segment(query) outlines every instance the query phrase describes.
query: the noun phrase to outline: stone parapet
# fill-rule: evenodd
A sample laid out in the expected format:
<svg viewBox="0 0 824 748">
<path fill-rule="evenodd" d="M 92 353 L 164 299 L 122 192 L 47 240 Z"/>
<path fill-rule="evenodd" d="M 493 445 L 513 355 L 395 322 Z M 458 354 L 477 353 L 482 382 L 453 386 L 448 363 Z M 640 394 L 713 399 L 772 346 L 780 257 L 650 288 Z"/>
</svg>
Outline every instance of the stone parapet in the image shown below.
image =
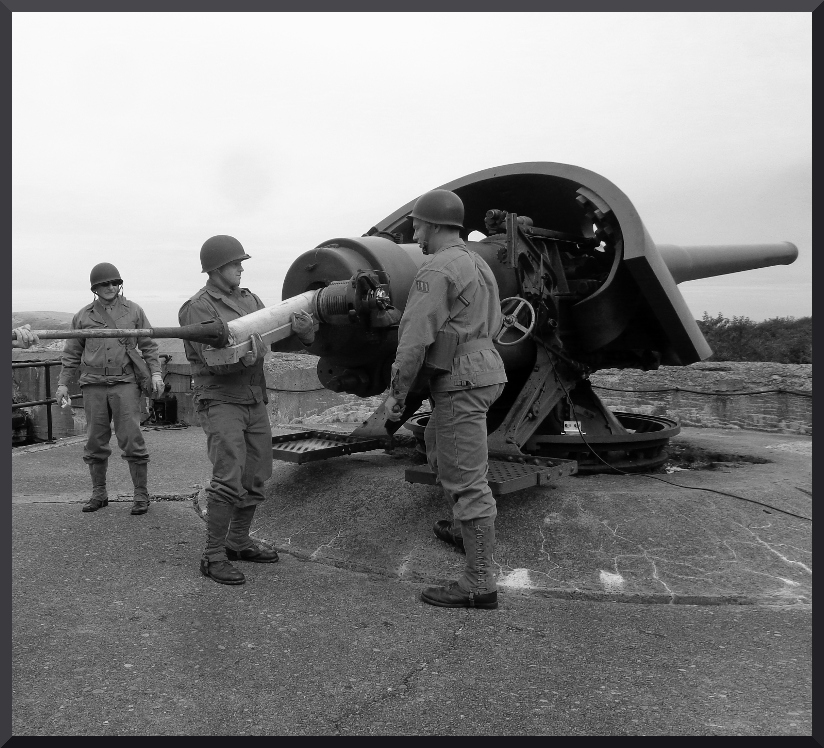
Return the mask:
<svg viewBox="0 0 824 748">
<path fill-rule="evenodd" d="M 676 418 L 681 425 L 714 428 L 744 429 L 782 433 L 812 435 L 812 364 L 791 365 L 766 362 L 703 362 L 684 367 L 663 367 L 654 371 L 620 370 L 612 369 L 599 371 L 590 378 L 596 393 L 610 409 Z M 734 394 L 750 391 L 757 394 Z"/>
<path fill-rule="evenodd" d="M 595 391 L 610 409 L 675 418 L 682 426 L 739 429 L 806 435 L 812 435 L 812 365 L 791 365 L 763 362 L 703 362 L 684 367 L 662 367 L 655 371 L 621 370 L 610 369 L 597 372 L 590 377 Z M 359 422 L 366 419 L 382 401 L 382 397 L 364 399 L 327 390 L 321 386 L 316 373 L 317 357 L 306 354 L 269 354 L 265 366 L 270 419 L 273 424 L 319 424 L 339 422 Z M 194 425 L 199 424 L 192 403 L 190 368 L 183 355 L 176 355 L 164 368 L 165 380 L 178 402 L 178 420 Z M 17 401 L 42 399 L 44 395 L 43 368 L 13 370 L 13 396 Z M 79 435 L 86 431 L 81 399 L 70 410 L 52 406 L 53 430 L 56 437 Z M 59 358 L 60 352 L 13 350 L 13 360 L 46 360 Z M 46 405 L 27 409 L 35 425 L 38 438 L 45 439 Z M 55 390 L 59 366 L 51 371 L 51 388 Z M 80 392 L 75 382 L 71 384 L 70 393 Z M 750 391 L 757 394 L 734 394 Z"/>
</svg>

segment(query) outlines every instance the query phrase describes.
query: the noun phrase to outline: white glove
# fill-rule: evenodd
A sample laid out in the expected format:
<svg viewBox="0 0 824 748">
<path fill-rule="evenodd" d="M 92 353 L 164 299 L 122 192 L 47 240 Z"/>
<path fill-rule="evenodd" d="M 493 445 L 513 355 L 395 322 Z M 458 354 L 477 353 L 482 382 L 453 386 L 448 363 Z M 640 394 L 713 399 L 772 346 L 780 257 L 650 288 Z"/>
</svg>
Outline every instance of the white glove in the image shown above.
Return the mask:
<svg viewBox="0 0 824 748">
<path fill-rule="evenodd" d="M 158 398 L 163 395 L 165 386 L 163 380 L 161 373 L 153 373 L 151 377 L 152 389 L 152 394 L 154 398 Z"/>
<path fill-rule="evenodd" d="M 404 404 L 400 402 L 390 395 L 384 403 L 384 407 L 388 419 L 394 421 L 399 421 L 405 408 Z"/>
<path fill-rule="evenodd" d="M 17 340 L 13 342 L 13 347 L 28 348 L 32 345 L 38 345 L 40 341 L 38 336 L 31 331 L 30 324 L 26 324 L 13 330 Z"/>
<path fill-rule="evenodd" d="M 266 352 L 266 346 L 264 345 L 260 334 L 256 333 L 250 337 L 251 349 L 239 360 L 247 367 L 252 366 L 265 356 Z"/>
<path fill-rule="evenodd" d="M 314 341 L 315 336 L 314 329 L 314 321 L 312 315 L 302 310 L 292 314 L 291 318 L 292 330 L 298 337 L 305 346 L 310 346 Z"/>
<path fill-rule="evenodd" d="M 55 396 L 58 406 L 63 407 L 70 405 L 71 401 L 69 396 L 68 387 L 65 385 L 58 385 Z"/>
</svg>

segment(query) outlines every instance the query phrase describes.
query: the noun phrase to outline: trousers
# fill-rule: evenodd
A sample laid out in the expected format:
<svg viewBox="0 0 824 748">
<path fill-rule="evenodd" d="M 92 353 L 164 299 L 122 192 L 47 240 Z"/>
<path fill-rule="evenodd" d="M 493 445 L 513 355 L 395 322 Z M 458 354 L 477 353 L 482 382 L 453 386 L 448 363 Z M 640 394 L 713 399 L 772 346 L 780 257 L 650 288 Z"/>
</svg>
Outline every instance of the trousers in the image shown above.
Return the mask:
<svg viewBox="0 0 824 748">
<path fill-rule="evenodd" d="M 112 451 L 109 445 L 113 424 L 119 448 L 123 451 L 122 458 L 130 462 L 149 462 L 149 455 L 140 426 L 140 406 L 139 401 L 140 391 L 136 383 L 116 383 L 114 384 L 87 384 L 82 387 L 84 407 L 87 424 L 87 440 L 84 450 L 83 459 L 87 464 L 107 461 Z"/>
<path fill-rule="evenodd" d="M 213 468 L 211 482 L 206 491 L 209 500 L 239 508 L 257 505 L 265 499 L 263 491 L 264 483 L 272 474 L 272 432 L 265 403 L 239 404 L 207 400 L 208 404 L 197 412 L 200 423 L 207 437 L 207 453 Z"/>
<path fill-rule="evenodd" d="M 453 528 L 459 523 L 484 518 L 495 518 L 497 514 L 496 503 L 487 482 L 488 458 L 486 419 L 487 411 L 504 390 L 504 383 L 469 389 L 432 393 L 434 408 L 425 429 L 424 436 L 429 467 L 437 476 L 453 515 Z"/>
</svg>

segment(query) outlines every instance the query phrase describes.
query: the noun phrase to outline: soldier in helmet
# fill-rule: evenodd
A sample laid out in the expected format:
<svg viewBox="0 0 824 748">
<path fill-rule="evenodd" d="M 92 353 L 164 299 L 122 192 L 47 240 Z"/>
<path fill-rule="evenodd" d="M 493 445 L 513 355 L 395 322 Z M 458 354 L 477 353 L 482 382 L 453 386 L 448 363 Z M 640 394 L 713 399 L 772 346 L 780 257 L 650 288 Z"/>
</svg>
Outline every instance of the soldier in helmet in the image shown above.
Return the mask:
<svg viewBox="0 0 824 748">
<path fill-rule="evenodd" d="M 257 505 L 265 499 L 264 483 L 272 474 L 272 434 L 266 407 L 267 397 L 263 361 L 266 350 L 258 334 L 252 337 L 252 348 L 237 363 L 209 366 L 202 355 L 202 345 L 184 340 L 187 357 L 191 365 L 195 406 L 202 427 L 207 436 L 207 453 L 213 468 L 212 480 L 207 490 L 207 541 L 200 565 L 202 574 L 221 584 L 243 584 L 246 577 L 229 562 L 235 560 L 262 563 L 278 562 L 278 552 L 255 545 L 249 533 Z M 206 240 L 200 251 L 202 273 L 209 273 L 206 285 L 187 301 L 179 311 L 180 325 L 188 325 L 219 318 L 226 322 L 264 308 L 262 301 L 248 289 L 239 287 L 243 270 L 242 261 L 250 258 L 238 240 L 230 236 L 218 235 Z M 314 340 L 312 319 L 293 318 L 293 329 L 307 346 Z"/>
<path fill-rule="evenodd" d="M 70 402 L 68 384 L 79 368 L 87 426 L 87 438 L 83 459 L 89 466 L 92 482 L 92 495 L 81 511 L 92 512 L 108 505 L 106 479 L 112 424 L 124 459 L 128 462 L 134 489 L 134 501 L 130 514 L 139 515 L 148 512 L 147 467 L 149 456 L 140 427 L 140 389 L 150 390 L 158 398 L 164 389 L 156 343 L 150 337 L 132 338 L 89 338 L 66 339 L 56 394 L 58 405 Z M 151 326 L 141 306 L 121 295 L 123 281 L 116 266 L 104 262 L 93 266 L 90 275 L 90 287 L 95 297 L 94 301 L 81 309 L 72 319 L 72 329 L 101 328 L 147 328 Z"/>
<path fill-rule="evenodd" d="M 420 267 L 411 288 L 399 330 L 399 341 L 391 378 L 391 391 L 385 407 L 389 418 L 398 421 L 404 408 L 405 397 L 422 370 L 429 372 L 429 385 L 434 406 L 425 431 L 427 458 L 443 489 L 452 512 L 452 518 L 436 522 L 433 529 L 437 537 L 464 550 L 467 560 L 463 576 L 449 586 L 428 588 L 420 596 L 425 603 L 445 607 L 497 608 L 496 576 L 492 564 L 495 534 L 496 503 L 486 480 L 488 461 L 486 413 L 502 392 L 507 380 L 503 363 L 491 340 L 502 320 L 496 282 L 489 266 L 478 254 L 469 250 L 460 236 L 464 214 L 463 203 L 455 193 L 445 190 L 433 190 L 418 198 L 411 213 L 415 238 L 424 254 L 433 256 Z"/>
</svg>

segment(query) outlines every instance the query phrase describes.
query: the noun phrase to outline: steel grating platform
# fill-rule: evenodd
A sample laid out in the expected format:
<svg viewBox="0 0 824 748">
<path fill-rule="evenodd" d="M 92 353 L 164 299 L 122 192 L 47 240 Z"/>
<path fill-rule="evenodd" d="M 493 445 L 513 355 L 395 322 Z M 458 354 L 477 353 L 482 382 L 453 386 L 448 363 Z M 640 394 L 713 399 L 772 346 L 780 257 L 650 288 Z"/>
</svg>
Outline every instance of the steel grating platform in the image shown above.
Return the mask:
<svg viewBox="0 0 824 748">
<path fill-rule="evenodd" d="M 314 461 L 323 460 L 332 457 L 379 449 L 383 446 L 381 440 L 374 438 L 352 437 L 346 434 L 313 430 L 312 431 L 300 432 L 272 437 L 272 454 L 274 459 L 301 464 Z"/>
<path fill-rule="evenodd" d="M 546 464 L 524 464 L 520 462 L 495 459 L 489 459 L 487 480 L 494 497 L 531 487 L 549 484 L 552 480 L 575 473 L 577 465 L 574 460 L 541 460 Z M 435 475 L 427 465 L 406 468 L 405 477 L 406 482 L 435 485 Z"/>
</svg>

